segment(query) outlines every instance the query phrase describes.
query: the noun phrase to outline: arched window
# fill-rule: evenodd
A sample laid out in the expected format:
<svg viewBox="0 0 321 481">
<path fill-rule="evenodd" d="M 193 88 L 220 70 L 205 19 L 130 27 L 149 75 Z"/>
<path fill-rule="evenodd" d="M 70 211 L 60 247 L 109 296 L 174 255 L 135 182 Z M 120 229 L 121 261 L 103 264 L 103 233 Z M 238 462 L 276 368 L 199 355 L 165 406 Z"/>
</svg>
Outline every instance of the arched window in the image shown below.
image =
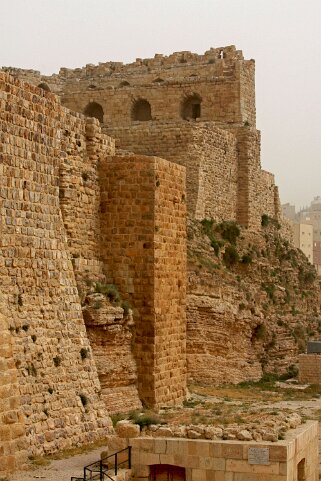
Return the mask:
<svg viewBox="0 0 321 481">
<path fill-rule="evenodd" d="M 37 86 L 40 88 L 47 91 L 51 91 L 50 90 L 49 86 L 45 83 L 41 83 Z"/>
<path fill-rule="evenodd" d="M 90 102 L 86 107 L 84 110 L 84 114 L 89 117 L 93 117 L 99 120 L 101 124 L 102 122 L 103 124 L 103 119 L 104 113 L 103 109 L 101 105 L 95 102 Z"/>
<path fill-rule="evenodd" d="M 182 118 L 186 120 L 191 119 L 196 119 L 201 117 L 201 104 L 202 100 L 201 97 L 197 94 L 193 94 L 184 99 L 182 106 L 181 114 Z"/>
<path fill-rule="evenodd" d="M 127 81 L 121 81 L 119 85 L 119 87 L 131 86 L 129 85 L 131 84 Z"/>
<path fill-rule="evenodd" d="M 134 104 L 132 110 L 132 120 L 141 121 L 147 121 L 152 120 L 151 111 L 151 106 L 149 102 L 147 100 L 143 99 L 138 99 Z"/>
</svg>

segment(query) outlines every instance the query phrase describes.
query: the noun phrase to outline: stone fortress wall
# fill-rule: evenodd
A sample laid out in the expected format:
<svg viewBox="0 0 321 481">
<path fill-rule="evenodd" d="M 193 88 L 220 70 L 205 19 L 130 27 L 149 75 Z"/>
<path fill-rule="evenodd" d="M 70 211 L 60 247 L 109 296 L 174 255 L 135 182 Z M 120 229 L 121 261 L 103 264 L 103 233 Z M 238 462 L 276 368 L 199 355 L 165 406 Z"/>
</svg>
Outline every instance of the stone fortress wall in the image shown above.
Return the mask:
<svg viewBox="0 0 321 481">
<path fill-rule="evenodd" d="M 212 217 L 217 220 L 235 220 L 245 226 L 256 229 L 260 224 L 262 214 L 267 214 L 280 220 L 279 199 L 273 175 L 262 170 L 260 160 L 260 134 L 256 129 L 255 88 L 255 60 L 245 60 L 241 51 L 230 45 L 223 48 L 212 48 L 202 55 L 186 52 L 177 52 L 168 56 L 157 54 L 151 59 L 139 59 L 128 65 L 117 62 L 107 62 L 75 69 L 62 68 L 59 73 L 51 76 L 41 76 L 39 72 L 15 70 L 15 74 L 32 82 L 44 86 L 60 95 L 64 105 L 71 109 L 99 119 L 105 132 L 116 140 L 116 148 L 141 154 L 162 157 L 185 166 L 187 170 L 187 196 L 189 214 L 197 218 Z"/>
<path fill-rule="evenodd" d="M 185 177 L 184 168 L 156 158 L 114 158 L 114 141 L 102 133 L 98 121 L 70 111 L 61 105 L 59 98 L 50 92 L 23 82 L 0 71 L 0 142 L 1 242 L 0 261 L 1 283 L 1 327 L 2 339 L 0 357 L 2 369 L 0 474 L 16 469 L 27 456 L 49 453 L 103 437 L 112 431 L 112 424 L 101 395 L 101 387 L 94 357 L 98 347 L 90 344 L 84 321 L 78 287 L 82 282 L 107 278 L 111 283 L 132 269 L 133 285 L 128 291 L 133 306 L 137 305 L 133 315 L 140 341 L 136 345 L 134 354 L 143 365 L 152 360 L 149 366 L 150 374 L 146 378 L 138 360 L 137 376 L 131 386 L 134 405 L 140 404 L 137 387 L 141 397 L 153 405 L 180 403 L 185 395 L 186 369 L 185 362 L 185 251 Z M 148 283 L 140 291 L 130 252 L 135 250 L 143 268 L 148 270 Z M 110 203 L 108 215 L 103 204 L 119 192 L 130 200 L 135 198 L 137 209 L 127 208 L 119 215 L 122 202 L 118 199 Z M 120 265 L 111 260 L 111 248 L 121 256 L 126 253 L 121 242 L 129 233 L 126 256 Z M 123 365 L 119 366 L 118 377 L 122 376 L 132 352 L 128 345 Z M 125 181 L 113 160 L 127 166 L 128 175 Z M 170 276 L 174 249 L 176 254 L 177 276 Z M 138 163 L 140 168 L 134 188 L 132 170 Z M 144 224 L 143 232 L 133 234 L 131 226 Z M 169 328 L 173 336 L 173 344 L 163 342 Z M 104 230 L 101 226 L 107 215 L 111 216 Z M 112 164 L 110 177 L 102 172 Z M 142 280 L 147 273 L 141 270 Z M 111 229 L 112 216 L 116 220 Z"/>
<path fill-rule="evenodd" d="M 11 470 L 25 455 L 48 453 L 103 436 L 112 429 L 108 412 L 139 407 L 141 402 L 157 407 L 179 403 L 184 399 L 186 386 L 186 207 L 191 217 L 233 220 L 256 230 L 264 213 L 279 219 L 279 199 L 273 176 L 260 168 L 260 135 L 255 126 L 254 60 L 246 61 L 234 46 L 221 49 L 212 49 L 200 56 L 186 52 L 144 60 L 139 59 L 129 65 L 109 63 L 72 70 L 62 69 L 58 75 L 45 77 L 36 72 L 9 68 L 0 73 L 1 237 L 0 266 L 3 304 L 1 326 L 5 343 L 0 351 L 5 380 L 11 387 L 4 392 L 1 429 L 3 433 L 2 471 Z M 120 309 L 102 303 L 102 312 L 95 308 L 96 293 L 82 299 L 82 292 L 96 281 L 116 284 L 125 300 L 133 307 L 133 328 Z"/>
</svg>

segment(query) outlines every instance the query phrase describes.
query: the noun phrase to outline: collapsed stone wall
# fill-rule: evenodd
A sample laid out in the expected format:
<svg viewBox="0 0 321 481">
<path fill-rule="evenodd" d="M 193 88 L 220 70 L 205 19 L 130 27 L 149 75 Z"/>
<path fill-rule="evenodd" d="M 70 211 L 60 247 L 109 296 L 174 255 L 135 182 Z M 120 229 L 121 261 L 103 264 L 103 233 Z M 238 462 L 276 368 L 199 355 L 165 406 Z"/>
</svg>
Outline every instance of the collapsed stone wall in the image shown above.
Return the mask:
<svg viewBox="0 0 321 481">
<path fill-rule="evenodd" d="M 137 364 L 139 396 L 145 404 L 157 407 L 182 402 L 185 396 L 186 376 L 185 352 L 186 334 L 185 302 L 186 284 L 185 168 L 159 158 L 138 156 L 117 157 L 110 157 L 100 167 L 103 259 L 108 280 L 115 283 L 133 307 L 135 326 L 134 351 Z"/>
<path fill-rule="evenodd" d="M 100 387 L 86 332 L 59 204 L 59 173 L 62 151 L 62 132 L 72 125 L 77 137 L 85 124 L 78 114 L 74 115 L 61 106 L 58 98 L 0 72 L 0 131 L 1 251 L 1 291 L 6 293 L 6 304 L 8 331 L 1 339 L 5 339 L 10 335 L 13 353 L 10 366 L 15 366 L 20 397 L 20 418 L 24 420 L 24 431 L 28 453 L 34 455 L 53 452 L 106 435 L 111 429 L 111 422 L 100 398 Z M 8 404 L 1 416 L 9 416 L 13 407 Z M 86 349 L 90 354 L 85 360 L 80 356 L 81 349 Z M 12 385 L 13 393 L 17 383 L 13 380 Z"/>
</svg>

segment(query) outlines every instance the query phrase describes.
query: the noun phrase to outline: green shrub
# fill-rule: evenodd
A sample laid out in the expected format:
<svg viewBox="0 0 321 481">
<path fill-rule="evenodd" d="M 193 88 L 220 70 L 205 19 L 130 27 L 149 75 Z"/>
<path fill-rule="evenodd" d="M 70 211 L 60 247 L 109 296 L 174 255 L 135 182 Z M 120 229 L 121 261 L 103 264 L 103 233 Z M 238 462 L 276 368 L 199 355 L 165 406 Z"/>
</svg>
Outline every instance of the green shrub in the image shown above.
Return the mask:
<svg viewBox="0 0 321 481">
<path fill-rule="evenodd" d="M 126 415 L 122 413 L 115 413 L 110 416 L 113 424 L 113 427 L 115 427 L 118 422 L 122 420 L 126 419 Z"/>
<path fill-rule="evenodd" d="M 208 235 L 212 234 L 213 230 L 214 220 L 212 219 L 206 219 L 206 218 L 201 221 L 201 222 L 203 229 L 204 234 Z"/>
<path fill-rule="evenodd" d="M 124 316 L 127 316 L 129 313 L 129 311 L 131 307 L 129 302 L 127 301 L 123 301 L 121 304 L 121 306 L 124 311 Z"/>
<path fill-rule="evenodd" d="M 271 283 L 263 283 L 262 286 L 263 289 L 267 294 L 270 300 L 274 301 L 275 300 L 274 296 L 276 288 L 275 284 Z"/>
<path fill-rule="evenodd" d="M 96 293 L 100 293 L 102 294 L 112 302 L 117 303 L 121 301 L 120 295 L 116 286 L 112 284 L 105 284 L 98 282 L 96 282 L 95 287 L 95 291 Z"/>
<path fill-rule="evenodd" d="M 226 240 L 235 246 L 237 238 L 240 236 L 240 229 L 238 225 L 233 221 L 226 221 L 221 223 L 216 226 L 216 230 L 221 234 L 222 238 Z"/>
<path fill-rule="evenodd" d="M 141 429 L 145 426 L 149 426 L 153 424 L 161 424 L 161 421 L 155 414 L 151 413 L 142 414 L 136 411 L 134 411 L 129 414 L 129 419 L 131 419 L 134 423 L 139 425 Z"/>
<path fill-rule="evenodd" d="M 97 310 L 101 308 L 103 304 L 102 303 L 100 300 L 98 300 L 93 304 L 93 308 Z"/>
<path fill-rule="evenodd" d="M 300 266 L 299 268 L 298 279 L 299 277 L 299 282 L 304 285 L 305 284 L 309 284 L 313 282 L 314 282 L 317 276 L 315 269 L 315 268 L 312 267 L 306 270 L 305 271 L 304 267 Z"/>
<path fill-rule="evenodd" d="M 211 247 L 213 248 L 216 255 L 217 256 L 218 256 L 220 249 L 221 243 L 214 238 L 211 241 Z"/>
<path fill-rule="evenodd" d="M 239 255 L 235 247 L 231 245 L 228 245 L 225 250 L 224 254 L 223 255 L 223 260 L 226 266 L 229 267 L 233 266 L 235 264 L 239 261 Z"/>
<path fill-rule="evenodd" d="M 252 260 L 252 256 L 248 254 L 244 254 L 241 259 L 241 263 L 245 264 L 246 265 L 251 264 L 253 259 Z"/>
</svg>

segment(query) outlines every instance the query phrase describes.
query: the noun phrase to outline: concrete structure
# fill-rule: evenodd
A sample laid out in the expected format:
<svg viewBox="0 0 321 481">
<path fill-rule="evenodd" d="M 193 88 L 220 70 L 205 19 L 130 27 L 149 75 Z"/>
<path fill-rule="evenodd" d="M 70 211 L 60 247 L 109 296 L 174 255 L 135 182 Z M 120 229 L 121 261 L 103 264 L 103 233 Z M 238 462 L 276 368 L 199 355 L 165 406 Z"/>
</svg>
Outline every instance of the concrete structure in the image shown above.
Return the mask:
<svg viewBox="0 0 321 481">
<path fill-rule="evenodd" d="M 267 442 L 217 441 L 164 438 L 137 438 L 131 440 L 133 465 L 132 474 L 133 481 L 140 481 L 169 479 L 185 481 L 318 481 L 318 422 L 309 420 L 307 423 L 288 433 L 283 441 L 279 441 L 275 443 Z"/>
<path fill-rule="evenodd" d="M 290 220 L 294 223 L 293 229 L 296 247 L 299 247 L 307 256 L 310 259 L 306 253 L 310 254 L 310 247 L 307 251 L 307 245 L 306 238 L 300 236 L 300 231 L 307 229 L 304 227 L 299 227 L 299 225 L 312 225 L 312 259 L 311 263 L 314 264 L 319 275 L 321 275 L 321 196 L 316 196 L 308 207 L 302 209 L 296 213 L 294 205 L 286 204 L 282 204 L 282 210 L 284 217 Z M 304 244 L 303 248 L 300 247 Z"/>
<path fill-rule="evenodd" d="M 297 224 L 293 224 L 293 228 L 294 233 L 293 238 L 295 247 L 299 248 L 306 256 L 311 263 L 313 263 L 313 226 L 308 224 L 301 223 Z"/>
</svg>

